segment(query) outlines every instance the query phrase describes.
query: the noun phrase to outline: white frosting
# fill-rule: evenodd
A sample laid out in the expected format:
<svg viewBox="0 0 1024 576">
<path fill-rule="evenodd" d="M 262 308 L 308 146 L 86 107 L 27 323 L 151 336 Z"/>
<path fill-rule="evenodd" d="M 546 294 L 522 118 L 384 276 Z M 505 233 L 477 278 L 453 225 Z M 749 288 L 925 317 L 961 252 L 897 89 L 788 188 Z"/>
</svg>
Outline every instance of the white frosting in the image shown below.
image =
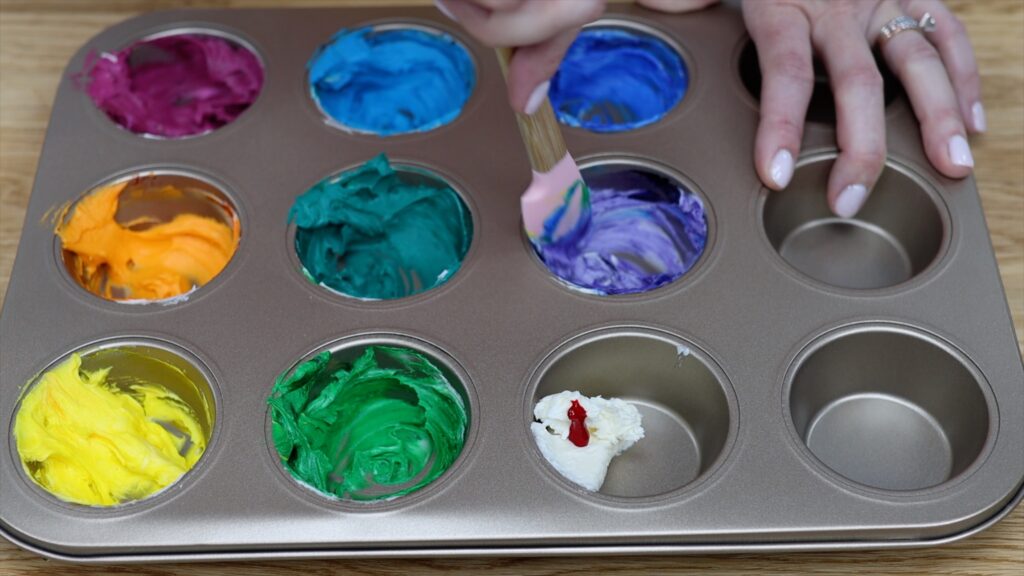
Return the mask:
<svg viewBox="0 0 1024 576">
<path fill-rule="evenodd" d="M 575 391 L 565 391 L 542 398 L 534 407 L 534 416 L 537 421 L 531 424 L 531 431 L 542 454 L 555 469 L 569 480 L 591 491 L 599 490 L 604 481 L 610 461 L 644 437 L 640 413 L 632 404 L 617 398 L 606 399 L 599 396 L 589 398 Z M 577 400 L 587 413 L 584 423 L 589 433 L 589 444 L 580 448 L 569 441 L 570 420 L 567 413 L 573 400 Z"/>
</svg>

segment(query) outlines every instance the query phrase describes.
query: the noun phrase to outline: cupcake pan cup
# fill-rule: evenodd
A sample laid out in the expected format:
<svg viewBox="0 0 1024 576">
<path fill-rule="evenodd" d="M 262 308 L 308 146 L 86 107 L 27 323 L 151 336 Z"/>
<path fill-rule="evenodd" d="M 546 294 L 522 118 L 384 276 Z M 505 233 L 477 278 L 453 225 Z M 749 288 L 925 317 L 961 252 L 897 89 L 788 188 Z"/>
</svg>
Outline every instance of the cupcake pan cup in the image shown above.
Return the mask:
<svg viewBox="0 0 1024 576">
<path fill-rule="evenodd" d="M 771 194 L 766 197 L 762 217 L 763 226 L 771 244 L 790 266 L 812 279 L 834 287 L 850 289 L 873 289 L 897 286 L 919 275 L 937 260 L 948 240 L 949 217 L 942 202 L 929 185 L 911 171 L 890 159 L 872 192 L 872 200 L 852 219 L 842 219 L 831 213 L 824 193 L 835 154 L 804 157 L 797 169 L 791 186 L 784 194 Z"/>
<path fill-rule="evenodd" d="M 684 98 L 663 120 L 633 131 L 602 135 L 566 127 L 567 144 L 581 163 L 624 157 L 646 158 L 684 177 L 706 200 L 711 237 L 697 266 L 677 281 L 645 294 L 606 298 L 573 290 L 549 274 L 525 245 L 516 213 L 530 173 L 495 58 L 431 8 L 198 11 L 154 12 L 100 33 L 72 59 L 59 89 L 0 323 L 0 428 L 9 434 L 18 397 L 33 376 L 70 351 L 113 338 L 172 341 L 206 366 L 217 392 L 215 441 L 189 476 L 148 503 L 97 511 L 54 501 L 25 479 L 14 451 L 0 461 L 0 531 L 18 545 L 53 558 L 83 562 L 132 562 L 260 558 L 687 553 L 916 547 L 960 539 L 999 521 L 1020 499 L 1024 465 L 1024 371 L 974 181 L 945 179 L 929 167 L 910 105 L 900 95 L 887 106 L 890 157 L 886 175 L 851 231 L 826 220 L 820 181 L 835 150 L 833 125 L 809 123 L 796 178 L 788 191 L 770 195 L 759 183 L 749 158 L 759 112 L 740 75 L 740 55 L 748 39 L 738 12 L 725 5 L 691 15 L 658 14 L 631 6 L 614 6 L 609 17 L 656 30 L 682 48 L 692 80 Z M 370 336 L 422 342 L 458 364 L 471 390 L 472 430 L 459 462 L 422 492 L 378 506 L 335 505 L 301 489 L 283 473 L 266 440 L 266 400 L 275 378 L 313 351 L 343 339 Z M 289 241 L 287 213 L 294 199 L 322 177 L 380 154 L 443 174 L 464 197 L 473 217 L 474 241 L 458 273 L 437 289 L 394 301 L 361 301 L 328 292 L 304 279 Z M 49 210 L 116 176 L 154 168 L 201 174 L 224 186 L 242 221 L 243 241 L 225 271 L 184 301 L 126 306 L 94 297 L 69 280 L 49 226 L 36 225 Z M 307 94 L 305 63 L 339 28 L 400 21 L 444 30 L 468 46 L 478 67 L 477 87 L 458 119 L 433 131 L 393 137 L 346 134 L 325 123 Z M 210 134 L 180 141 L 144 139 L 118 128 L 97 111 L 71 80 L 91 50 L 109 50 L 172 29 L 206 29 L 236 37 L 255 49 L 267 68 L 264 89 L 252 107 L 236 121 Z M 529 410 L 537 393 L 575 389 L 622 396 L 657 414 L 632 458 L 642 463 L 665 430 L 694 441 L 677 466 L 613 466 L 606 494 L 584 492 L 561 478 L 539 456 L 529 432 Z M 847 260 L 822 258 L 793 231 L 816 229 L 854 255 L 859 272 L 851 275 Z M 676 383 L 663 355 L 684 360 Z M 870 416 L 899 439 L 892 439 L 863 424 Z M 902 255 L 892 265 L 872 250 Z M 847 280 L 865 276 L 882 279 L 865 286 Z"/>
<path fill-rule="evenodd" d="M 279 458 L 273 438 L 274 425 L 268 409 L 266 421 L 267 445 L 271 453 L 271 459 L 277 461 L 281 473 L 286 476 L 304 496 L 315 498 L 318 503 L 330 505 L 351 511 L 400 507 L 416 499 L 429 497 L 430 492 L 443 484 L 443 478 L 452 473 L 471 451 L 476 432 L 474 413 L 476 409 L 476 398 L 468 377 L 457 362 L 439 349 L 422 340 L 393 334 L 367 334 L 332 342 L 313 351 L 296 363 L 286 374 L 292 375 L 299 365 L 309 361 L 326 351 L 331 355 L 327 365 L 330 371 L 349 368 L 369 347 L 383 347 L 419 354 L 438 369 L 460 399 L 467 419 L 462 446 L 449 466 L 439 470 L 441 477 L 403 496 L 358 500 L 350 498 L 342 498 L 315 488 L 293 474 Z M 378 352 L 375 356 L 383 369 L 409 369 L 400 353 L 398 358 L 385 358 Z M 436 466 L 436 453 L 428 459 L 425 469 L 412 480 L 399 487 L 404 487 L 415 482 Z M 365 494 L 380 493 L 383 487 L 372 484 Z"/>
<path fill-rule="evenodd" d="M 552 355 L 538 371 L 525 406 L 528 421 L 533 421 L 533 407 L 541 398 L 567 389 L 579 391 L 585 395 L 621 398 L 634 404 L 642 415 L 645 437 L 624 453 L 613 459 L 601 489 L 589 495 L 625 505 L 664 499 L 685 488 L 707 473 L 725 452 L 734 435 L 735 409 L 730 386 L 720 368 L 692 343 L 667 333 L 655 330 L 617 327 L 594 331 L 569 341 Z M 544 458 L 537 449 L 536 455 L 542 463 Z M 552 468 L 556 478 L 561 476 Z"/>
<path fill-rule="evenodd" d="M 124 183 L 125 187 L 118 196 L 118 208 L 114 220 L 124 225 L 140 219 L 145 219 L 145 224 L 132 229 L 143 230 L 157 223 L 166 223 L 181 215 L 188 214 L 212 219 L 232 229 L 237 227 L 239 242 L 242 232 L 238 212 L 227 193 L 221 186 L 198 173 L 163 169 L 154 167 L 125 174 L 107 181 L 85 193 L 62 214 L 64 223 L 69 221 L 78 203 L 90 195 L 107 186 Z M 98 297 L 124 304 L 151 303 L 170 304 L 188 299 L 198 286 L 184 293 L 164 299 L 153 300 L 124 297 L 119 290 L 112 290 L 111 299 L 101 292 L 89 289 L 89 280 L 79 264 L 79 255 L 65 248 L 60 238 L 54 237 L 55 246 L 69 279 Z M 101 279 L 99 286 L 106 286 L 107 280 L 105 272 L 101 267 L 96 273 Z M 178 192 L 169 196 L 162 190 L 170 185 Z"/>
<path fill-rule="evenodd" d="M 248 51 L 253 54 L 261 68 L 266 65 L 248 41 L 229 31 L 205 27 L 174 26 L 164 28 L 153 33 L 135 38 L 130 42 L 110 49 L 111 51 L 127 47 L 133 42 L 143 42 L 128 55 L 127 63 L 132 68 L 152 62 L 159 62 L 169 58 L 164 51 L 146 43 L 170 36 L 180 36 L 191 35 L 222 39 L 239 49 Z M 220 128 L 213 128 L 209 130 L 177 136 L 169 136 L 141 131 L 135 131 L 96 108 L 97 112 L 113 126 L 119 128 L 127 133 L 134 134 L 140 137 L 157 140 L 184 140 L 204 136 Z M 85 74 L 75 77 L 75 82 L 85 86 L 91 79 Z M 73 74 L 84 70 L 80 67 L 79 70 L 67 70 Z M 238 121 L 237 117 L 227 123 Z M 254 101 L 259 98 L 258 92 Z M 244 109 L 240 115 L 244 115 Z"/>
<path fill-rule="evenodd" d="M 182 401 L 199 426 L 202 438 L 189 437 L 188 431 L 168 422 L 161 422 L 161 426 L 176 436 L 188 438 L 186 447 L 200 440 L 207 450 L 213 442 L 216 426 L 216 393 L 212 378 L 199 360 L 180 347 L 165 340 L 150 338 L 114 338 L 95 342 L 77 349 L 56 360 L 39 375 L 54 368 L 70 358 L 72 352 L 80 356 L 82 370 L 92 372 L 109 368 L 105 382 L 127 393 L 133 385 L 140 383 L 159 385 Z M 140 506 L 147 506 L 180 488 L 204 462 L 202 454 L 196 463 L 179 478 L 158 491 L 141 498 L 125 501 L 110 507 L 86 505 L 70 502 L 52 493 L 41 485 L 37 485 L 37 493 L 57 504 L 91 513 L 117 512 L 125 508 L 133 510 Z M 9 433 L 10 450 L 16 462 L 20 462 L 16 439 Z M 25 481 L 35 483 L 29 476 L 32 464 L 20 467 Z M 23 390 L 27 395 L 40 381 L 34 377 Z M 21 397 L 15 410 L 21 408 Z"/>
<path fill-rule="evenodd" d="M 378 21 L 366 26 L 360 25 L 351 28 L 369 28 L 368 38 L 383 33 L 405 31 L 419 32 L 443 38 L 447 37 L 453 40 L 456 47 L 461 50 L 466 50 L 466 54 L 472 60 L 474 55 L 468 50 L 459 37 L 452 35 L 448 30 L 430 25 L 429 22 L 411 22 L 407 19 L 398 17 L 391 20 Z M 324 123 L 349 134 L 358 134 L 370 136 L 379 136 L 378 132 L 365 128 L 353 127 L 334 117 L 324 108 L 310 80 L 309 71 L 307 67 L 306 81 L 309 99 L 316 108 Z M 416 128 L 386 136 L 391 137 L 401 135 L 408 135 L 429 132 L 450 123 L 445 122 L 439 126 L 431 128 Z M 474 75 L 479 76 L 477 65 L 474 60 L 471 64 Z M 324 40 L 323 47 L 329 45 L 334 38 Z M 474 90 L 468 95 L 466 105 L 473 94 Z M 311 55 L 310 60 L 315 56 Z"/>
</svg>

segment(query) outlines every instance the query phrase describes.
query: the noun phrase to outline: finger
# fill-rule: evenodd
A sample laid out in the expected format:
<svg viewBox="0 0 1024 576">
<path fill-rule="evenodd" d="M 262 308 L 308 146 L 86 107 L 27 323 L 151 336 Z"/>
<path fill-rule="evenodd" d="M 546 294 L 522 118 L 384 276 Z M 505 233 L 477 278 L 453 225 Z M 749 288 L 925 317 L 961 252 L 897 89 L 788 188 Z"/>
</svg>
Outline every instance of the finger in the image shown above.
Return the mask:
<svg viewBox="0 0 1024 576">
<path fill-rule="evenodd" d="M 663 12 L 677 13 L 700 10 L 720 1 L 718 0 L 637 0 L 638 4 L 651 9 Z"/>
<path fill-rule="evenodd" d="M 446 0 L 433 0 L 436 8 L 445 16 L 453 21 L 457 19 L 454 14 L 444 1 Z"/>
<path fill-rule="evenodd" d="M 525 0 L 469 0 L 483 8 L 494 11 L 507 11 L 519 8 Z"/>
<path fill-rule="evenodd" d="M 960 112 L 960 108 L 941 57 L 933 46 L 918 31 L 905 31 L 884 42 L 882 52 L 889 66 L 899 78 L 907 93 L 920 125 L 925 152 L 933 166 L 946 176 L 957 178 L 965 177 L 970 173 L 974 163 L 966 137 L 966 130 Z"/>
<path fill-rule="evenodd" d="M 547 95 L 551 77 L 555 74 L 566 52 L 577 36 L 578 30 L 573 29 L 564 32 L 544 42 L 516 49 L 509 64 L 507 79 L 509 100 L 514 110 L 531 114 L 536 111 Z"/>
<path fill-rule="evenodd" d="M 813 91 L 814 79 L 810 38 L 810 24 L 801 11 L 785 6 L 775 8 L 761 3 L 744 10 L 748 28 L 757 48 L 762 72 L 761 117 L 755 142 L 754 159 L 759 177 L 766 186 L 779 191 L 787 186 L 793 175 L 794 159 L 799 153 L 807 108 Z"/>
<path fill-rule="evenodd" d="M 604 0 L 530 0 L 522 3 L 518 9 L 509 11 L 493 11 L 485 9 L 469 0 L 443 0 L 443 4 L 452 15 L 469 33 L 488 46 L 526 46 L 544 42 L 567 30 L 578 28 L 598 18 L 604 10 Z"/>
<path fill-rule="evenodd" d="M 487 11 L 506 11 L 516 9 L 527 0 L 466 0 L 466 3 L 474 8 L 478 8 Z M 435 5 L 445 16 L 456 21 L 456 17 L 447 4 L 450 2 L 457 2 L 460 0 L 434 0 Z"/>
<path fill-rule="evenodd" d="M 984 132 L 987 126 L 983 107 L 981 103 L 981 82 L 973 48 L 964 25 L 940 0 L 905 0 L 902 4 L 904 11 L 913 18 L 918 20 L 927 12 L 935 18 L 936 28 L 925 37 L 938 49 L 956 94 L 961 115 L 972 132 Z"/>
<path fill-rule="evenodd" d="M 861 208 L 882 170 L 886 156 L 883 85 L 882 76 L 875 63 L 862 29 L 852 20 L 838 16 L 824 21 L 815 32 L 815 43 L 822 55 L 829 75 L 836 106 L 838 155 L 831 172 L 828 185 L 828 202 L 834 213 L 843 218 L 853 217 Z"/>
</svg>

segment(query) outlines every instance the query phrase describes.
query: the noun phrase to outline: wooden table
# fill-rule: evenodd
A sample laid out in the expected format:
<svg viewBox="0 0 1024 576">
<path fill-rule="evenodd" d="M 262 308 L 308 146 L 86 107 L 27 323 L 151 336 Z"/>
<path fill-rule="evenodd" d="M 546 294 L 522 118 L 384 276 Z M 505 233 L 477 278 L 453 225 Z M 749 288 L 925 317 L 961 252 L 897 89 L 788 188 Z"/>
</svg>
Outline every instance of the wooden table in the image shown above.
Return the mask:
<svg viewBox="0 0 1024 576">
<path fill-rule="evenodd" d="M 484 559 L 264 562 L 224 564 L 187 564 L 141 567 L 69 566 L 49 562 L 0 540 L 0 574 L 80 575 L 143 572 L 152 575 L 203 575 L 229 573 L 254 575 L 389 574 L 434 574 L 459 570 L 497 574 L 688 574 L 720 569 L 723 573 L 946 574 L 1020 574 L 1024 567 L 1024 509 L 1023 505 L 1001 523 L 978 536 L 948 546 L 924 550 L 763 555 L 587 558 L 577 559 Z M 66 63 L 74 51 L 97 32 L 139 12 L 182 5 L 197 6 L 366 5 L 388 3 L 430 3 L 383 0 L 328 0 L 293 2 L 266 0 L 92 0 L 0 0 L 0 294 L 5 293 L 58 80 Z M 1019 340 L 1024 333 L 1024 0 L 959 0 L 950 3 L 971 33 L 980 64 L 989 132 L 971 142 L 977 163 L 976 176 Z"/>
</svg>

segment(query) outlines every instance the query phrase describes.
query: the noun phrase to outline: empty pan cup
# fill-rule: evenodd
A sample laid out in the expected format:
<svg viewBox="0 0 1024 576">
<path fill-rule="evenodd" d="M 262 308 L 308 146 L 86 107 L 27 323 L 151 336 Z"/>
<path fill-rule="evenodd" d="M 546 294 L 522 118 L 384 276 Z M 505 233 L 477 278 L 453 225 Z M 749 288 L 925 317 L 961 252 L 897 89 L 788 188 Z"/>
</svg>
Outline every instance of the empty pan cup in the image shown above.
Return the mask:
<svg viewBox="0 0 1024 576">
<path fill-rule="evenodd" d="M 797 361 L 789 379 L 788 408 L 796 434 L 818 461 L 842 477 L 871 488 L 894 491 L 920 490 L 937 486 L 964 473 L 978 461 L 994 430 L 994 412 L 987 388 L 980 374 L 960 352 L 934 337 L 914 329 L 895 325 L 864 325 L 832 332 L 815 341 Z"/>
<path fill-rule="evenodd" d="M 835 154 L 806 159 L 799 165 L 789 186 L 783 191 L 765 191 L 762 214 L 764 230 L 771 245 L 790 266 L 809 278 L 837 288 L 860 290 L 881 289 L 900 285 L 919 275 L 937 260 L 948 242 L 950 219 L 936 193 L 920 178 L 894 163 L 887 163 L 872 193 L 854 218 L 840 218 L 832 213 L 827 203 L 826 189 Z"/>
</svg>

